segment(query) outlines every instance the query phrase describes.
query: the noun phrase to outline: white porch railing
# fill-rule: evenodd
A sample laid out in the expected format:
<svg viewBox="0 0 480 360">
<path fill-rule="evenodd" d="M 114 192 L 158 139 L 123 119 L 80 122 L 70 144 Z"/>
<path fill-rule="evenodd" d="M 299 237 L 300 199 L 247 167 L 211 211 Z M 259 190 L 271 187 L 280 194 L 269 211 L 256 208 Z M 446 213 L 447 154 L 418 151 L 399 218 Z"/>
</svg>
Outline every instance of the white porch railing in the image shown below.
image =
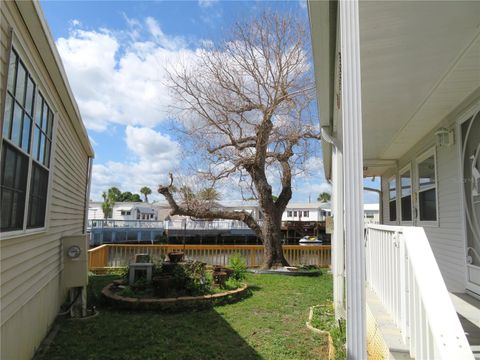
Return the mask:
<svg viewBox="0 0 480 360">
<path fill-rule="evenodd" d="M 418 359 L 474 359 L 473 355 L 453 305 L 423 228 L 419 227 L 401 227 L 369 224 L 366 229 L 366 261 L 367 286 L 374 291 L 401 331 L 404 342 L 409 348 L 411 357 Z"/>
</svg>

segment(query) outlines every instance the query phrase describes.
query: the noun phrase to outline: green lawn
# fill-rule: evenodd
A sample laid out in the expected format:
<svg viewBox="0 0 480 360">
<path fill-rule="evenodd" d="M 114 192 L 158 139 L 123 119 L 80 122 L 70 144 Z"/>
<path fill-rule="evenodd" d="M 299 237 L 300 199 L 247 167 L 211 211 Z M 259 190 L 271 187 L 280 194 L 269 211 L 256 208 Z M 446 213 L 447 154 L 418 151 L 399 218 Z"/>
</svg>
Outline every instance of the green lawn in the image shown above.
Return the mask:
<svg viewBox="0 0 480 360">
<path fill-rule="evenodd" d="M 317 337 L 305 327 L 309 306 L 332 301 L 332 280 L 330 275 L 325 274 L 319 277 L 290 277 L 275 275 L 258 275 L 248 274 L 247 281 L 251 289 L 251 296 L 237 303 L 196 312 L 170 314 L 154 312 L 128 312 L 112 310 L 102 305 L 99 290 L 115 276 L 93 276 L 90 280 L 89 302 L 95 304 L 100 311 L 100 315 L 95 318 L 87 320 L 60 320 L 58 332 L 43 358 L 50 359 L 223 359 L 321 359 L 325 351 L 326 339 Z"/>
</svg>

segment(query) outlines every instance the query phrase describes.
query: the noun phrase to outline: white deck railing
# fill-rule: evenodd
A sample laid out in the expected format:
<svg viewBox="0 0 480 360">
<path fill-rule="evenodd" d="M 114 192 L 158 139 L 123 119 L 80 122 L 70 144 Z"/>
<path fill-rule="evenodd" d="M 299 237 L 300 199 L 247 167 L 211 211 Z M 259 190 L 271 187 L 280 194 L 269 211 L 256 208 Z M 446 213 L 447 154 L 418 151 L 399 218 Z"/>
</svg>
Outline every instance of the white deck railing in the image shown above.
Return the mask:
<svg viewBox="0 0 480 360">
<path fill-rule="evenodd" d="M 374 291 L 401 331 L 404 342 L 410 348 L 410 356 L 417 359 L 474 359 L 467 340 L 453 305 L 423 228 L 419 227 L 405 227 L 378 225 L 367 225 L 366 232 L 366 262 L 367 285 Z"/>
<path fill-rule="evenodd" d="M 181 220 L 171 220 L 169 221 L 165 221 L 165 228 L 171 230 L 221 230 L 244 229 L 250 229 L 246 224 L 241 221 L 231 220 L 187 220 L 189 221 Z"/>
<path fill-rule="evenodd" d="M 153 228 L 158 229 L 164 228 L 164 222 L 155 220 L 123 220 L 101 219 L 88 219 L 88 229 L 119 228 L 151 229 Z"/>
</svg>

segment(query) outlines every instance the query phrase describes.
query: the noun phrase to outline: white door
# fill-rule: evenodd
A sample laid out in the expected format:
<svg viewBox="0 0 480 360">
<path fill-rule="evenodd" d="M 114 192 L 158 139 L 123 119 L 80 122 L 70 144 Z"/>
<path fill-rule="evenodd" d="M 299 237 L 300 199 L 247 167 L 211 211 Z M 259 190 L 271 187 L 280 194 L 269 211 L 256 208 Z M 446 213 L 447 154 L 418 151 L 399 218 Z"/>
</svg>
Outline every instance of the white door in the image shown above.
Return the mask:
<svg viewBox="0 0 480 360">
<path fill-rule="evenodd" d="M 467 288 L 475 293 L 480 294 L 480 111 L 476 111 L 478 112 L 460 124 L 462 172 L 463 180 L 463 189 L 465 213 L 465 218 L 467 249 Z"/>
</svg>

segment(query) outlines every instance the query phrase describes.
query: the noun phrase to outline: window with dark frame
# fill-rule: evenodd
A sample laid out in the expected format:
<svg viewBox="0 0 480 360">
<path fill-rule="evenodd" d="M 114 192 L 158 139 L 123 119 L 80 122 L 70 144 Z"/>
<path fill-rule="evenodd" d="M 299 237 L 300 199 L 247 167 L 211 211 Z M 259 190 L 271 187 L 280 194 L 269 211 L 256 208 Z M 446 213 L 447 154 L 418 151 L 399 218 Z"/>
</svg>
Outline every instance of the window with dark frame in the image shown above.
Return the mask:
<svg viewBox="0 0 480 360">
<path fill-rule="evenodd" d="M 397 179 L 393 178 L 388 182 L 389 192 L 389 218 L 392 222 L 397 220 L 396 202 L 397 200 L 396 180 Z"/>
<path fill-rule="evenodd" d="M 287 211 L 287 217 L 292 217 L 292 211 Z"/>
<path fill-rule="evenodd" d="M 1 213 L 1 232 L 5 232 L 25 229 L 25 214 L 27 215 L 26 229 L 45 227 L 45 222 L 53 126 L 53 113 L 41 94 L 36 87 L 34 80 L 15 50 L 12 49 L 9 62 L 7 86 L 3 127 L 1 176 L 0 183 Z"/>
<path fill-rule="evenodd" d="M 309 217 L 309 211 L 304 211 L 303 214 L 304 217 Z"/>
<path fill-rule="evenodd" d="M 412 221 L 412 190 L 411 171 L 407 170 L 400 174 L 400 191 L 401 221 Z"/>
<path fill-rule="evenodd" d="M 435 164 L 435 158 L 434 154 L 423 160 L 418 162 L 418 199 L 419 221 L 437 221 L 436 198 L 436 187 Z"/>
</svg>

